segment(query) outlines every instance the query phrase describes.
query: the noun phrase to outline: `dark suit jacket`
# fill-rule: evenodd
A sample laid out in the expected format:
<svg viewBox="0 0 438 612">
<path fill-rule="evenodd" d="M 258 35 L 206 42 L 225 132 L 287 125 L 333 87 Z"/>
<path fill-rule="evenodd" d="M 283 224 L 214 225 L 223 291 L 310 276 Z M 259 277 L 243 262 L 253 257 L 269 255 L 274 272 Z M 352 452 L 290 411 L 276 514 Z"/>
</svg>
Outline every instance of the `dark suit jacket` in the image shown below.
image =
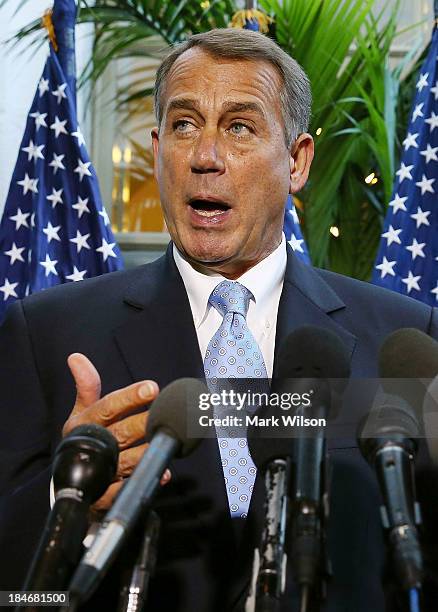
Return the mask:
<svg viewBox="0 0 438 612">
<path fill-rule="evenodd" d="M 20 588 L 47 512 L 51 457 L 74 402 L 75 389 L 65 361 L 71 352 L 82 352 L 90 358 L 101 375 L 103 394 L 146 378 L 155 379 L 161 387 L 178 378 L 188 376 L 203 377 L 203 366 L 187 295 L 170 250 L 158 261 L 127 272 L 118 272 L 41 292 L 13 305 L 0 332 L 1 369 L 0 374 L 0 446 L 1 494 L 0 511 L 1 589 Z M 173 481 L 161 492 L 159 505 L 163 524 L 161 538 L 159 567 L 152 589 L 149 610 L 181 612 L 209 612 L 239 609 L 248 583 L 254 544 L 258 541 L 262 517 L 263 482 L 257 479 L 248 520 L 243 524 L 230 520 L 216 439 L 204 441 L 191 457 L 173 462 Z M 377 352 L 384 338 L 398 327 L 415 327 L 437 337 L 437 312 L 421 303 L 370 285 L 302 264 L 289 249 L 286 274 L 278 313 L 276 355 L 283 339 L 294 329 L 309 323 L 335 331 L 351 353 L 351 371 L 355 377 L 377 376 Z M 354 438 L 348 435 L 330 442 L 333 471 L 331 497 L 331 519 L 328 538 L 333 574 L 325 609 L 338 612 L 381 612 L 384 608 L 382 581 L 384 550 L 379 517 L 379 495 L 375 477 L 358 452 Z M 346 419 L 356 424 L 368 406 L 350 400 Z M 288 593 L 289 603 L 283 610 L 295 609 L 293 584 Z"/>
</svg>

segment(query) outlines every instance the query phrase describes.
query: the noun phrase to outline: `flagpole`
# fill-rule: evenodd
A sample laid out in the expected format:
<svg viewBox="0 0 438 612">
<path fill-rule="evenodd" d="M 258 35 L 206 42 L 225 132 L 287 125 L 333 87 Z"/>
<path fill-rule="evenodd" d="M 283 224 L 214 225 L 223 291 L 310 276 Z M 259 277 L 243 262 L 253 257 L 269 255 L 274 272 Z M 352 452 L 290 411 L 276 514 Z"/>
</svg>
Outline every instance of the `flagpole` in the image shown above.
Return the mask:
<svg viewBox="0 0 438 612">
<path fill-rule="evenodd" d="M 64 74 L 76 109 L 76 68 L 75 45 L 75 27 L 77 10 L 75 0 L 55 0 L 53 9 L 52 18 L 57 44 L 58 45 L 57 56 Z"/>
</svg>

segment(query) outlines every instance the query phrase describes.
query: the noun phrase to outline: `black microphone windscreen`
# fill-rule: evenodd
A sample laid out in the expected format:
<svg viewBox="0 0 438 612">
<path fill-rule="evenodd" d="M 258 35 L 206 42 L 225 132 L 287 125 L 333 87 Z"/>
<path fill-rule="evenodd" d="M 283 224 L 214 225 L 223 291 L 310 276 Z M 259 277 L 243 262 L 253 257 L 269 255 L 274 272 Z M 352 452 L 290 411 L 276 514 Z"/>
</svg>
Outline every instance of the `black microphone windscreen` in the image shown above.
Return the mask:
<svg viewBox="0 0 438 612">
<path fill-rule="evenodd" d="M 344 344 L 338 336 L 333 331 L 316 326 L 301 326 L 291 333 L 286 339 L 279 352 L 278 368 L 277 372 L 279 378 L 305 378 L 348 379 L 350 375 L 350 363 L 349 354 Z"/>
<path fill-rule="evenodd" d="M 177 456 L 184 456 L 192 452 L 202 439 L 188 437 L 188 424 L 190 418 L 196 419 L 199 415 L 198 413 L 200 396 L 208 392 L 206 385 L 199 380 L 192 378 L 181 378 L 167 385 L 159 394 L 150 407 L 146 430 L 146 441 L 150 442 L 155 434 L 160 430 L 174 438 L 182 445 Z"/>
<path fill-rule="evenodd" d="M 72 488 L 82 489 L 83 498 L 91 503 L 97 500 L 105 491 L 114 477 L 117 468 L 119 452 L 117 441 L 110 431 L 97 424 L 84 424 L 75 428 L 65 436 L 56 449 L 52 469 L 55 491 Z"/>
<path fill-rule="evenodd" d="M 84 424 L 76 427 L 66 435 L 56 449 L 55 455 L 60 455 L 68 448 L 79 451 L 81 450 L 92 450 L 99 451 L 105 459 L 105 461 L 115 469 L 118 463 L 119 449 L 117 441 L 113 434 L 107 429 L 100 425 L 94 424 Z"/>
<path fill-rule="evenodd" d="M 257 469 L 262 470 L 271 462 L 277 459 L 292 457 L 294 441 L 292 438 L 265 438 L 261 433 L 262 427 L 254 427 L 248 437 L 248 446 L 251 457 Z"/>
<path fill-rule="evenodd" d="M 434 378 L 438 373 L 438 343 L 428 335 L 415 328 L 403 328 L 394 332 L 386 338 L 380 350 L 379 357 L 379 373 L 382 378 L 404 378 L 408 379 L 421 378 Z"/>
</svg>

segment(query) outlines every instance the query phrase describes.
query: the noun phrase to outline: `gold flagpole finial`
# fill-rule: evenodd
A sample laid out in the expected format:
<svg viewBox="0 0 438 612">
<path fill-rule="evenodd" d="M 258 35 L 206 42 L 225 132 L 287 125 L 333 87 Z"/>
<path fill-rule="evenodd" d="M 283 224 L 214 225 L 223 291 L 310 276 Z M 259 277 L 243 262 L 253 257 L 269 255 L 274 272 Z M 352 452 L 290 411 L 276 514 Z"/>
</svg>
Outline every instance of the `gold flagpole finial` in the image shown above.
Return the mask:
<svg viewBox="0 0 438 612">
<path fill-rule="evenodd" d="M 47 9 L 44 14 L 42 18 L 42 23 L 46 30 L 47 30 L 48 36 L 56 52 L 58 51 L 58 47 L 56 39 L 55 32 L 52 19 L 52 9 Z"/>
<path fill-rule="evenodd" d="M 274 21 L 271 17 L 256 9 L 249 9 L 245 10 L 240 10 L 235 13 L 233 17 L 230 25 L 235 28 L 242 29 L 251 29 L 260 31 L 262 33 L 267 33 L 269 29 L 269 25 Z"/>
</svg>

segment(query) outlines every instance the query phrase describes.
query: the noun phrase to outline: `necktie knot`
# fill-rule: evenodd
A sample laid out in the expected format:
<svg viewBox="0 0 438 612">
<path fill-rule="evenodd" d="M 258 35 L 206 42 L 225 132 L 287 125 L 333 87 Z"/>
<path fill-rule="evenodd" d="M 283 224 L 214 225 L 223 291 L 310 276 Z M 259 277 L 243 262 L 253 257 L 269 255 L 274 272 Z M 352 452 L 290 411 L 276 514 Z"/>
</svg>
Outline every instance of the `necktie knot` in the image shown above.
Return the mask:
<svg viewBox="0 0 438 612">
<path fill-rule="evenodd" d="M 209 303 L 223 316 L 229 313 L 234 313 L 241 314 L 245 319 L 247 314 L 250 300 L 254 296 L 246 287 L 239 283 L 234 281 L 223 281 L 215 287 L 210 296 Z"/>
</svg>

